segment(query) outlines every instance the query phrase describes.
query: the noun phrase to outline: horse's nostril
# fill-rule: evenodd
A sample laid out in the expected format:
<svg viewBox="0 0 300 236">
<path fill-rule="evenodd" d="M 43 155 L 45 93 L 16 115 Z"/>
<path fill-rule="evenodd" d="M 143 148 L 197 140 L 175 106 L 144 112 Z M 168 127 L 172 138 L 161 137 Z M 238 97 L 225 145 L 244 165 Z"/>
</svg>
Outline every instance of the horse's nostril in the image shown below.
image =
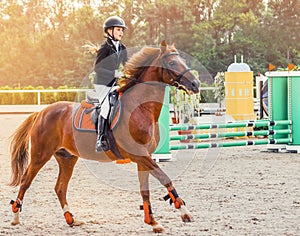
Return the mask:
<svg viewBox="0 0 300 236">
<path fill-rule="evenodd" d="M 198 93 L 199 92 L 200 82 L 196 80 L 197 81 L 194 81 L 191 83 L 192 89 L 193 92 Z"/>
</svg>

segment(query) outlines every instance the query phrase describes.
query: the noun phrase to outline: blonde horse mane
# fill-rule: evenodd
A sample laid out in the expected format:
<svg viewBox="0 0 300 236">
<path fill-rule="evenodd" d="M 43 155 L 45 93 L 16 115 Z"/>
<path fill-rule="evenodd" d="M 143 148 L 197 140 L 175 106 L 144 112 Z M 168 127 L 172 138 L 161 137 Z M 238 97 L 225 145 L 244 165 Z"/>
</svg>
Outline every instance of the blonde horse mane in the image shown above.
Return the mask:
<svg viewBox="0 0 300 236">
<path fill-rule="evenodd" d="M 89 41 L 87 41 L 82 47 L 86 49 L 87 52 L 93 54 L 97 54 L 99 49 L 99 45 L 97 45 Z"/>
<path fill-rule="evenodd" d="M 144 47 L 138 52 L 132 55 L 132 57 L 127 61 L 125 65 L 124 70 L 126 77 L 131 78 L 135 78 L 146 68 L 150 66 L 155 58 L 157 58 L 160 54 L 161 50 L 160 48 L 148 47 Z"/>
</svg>

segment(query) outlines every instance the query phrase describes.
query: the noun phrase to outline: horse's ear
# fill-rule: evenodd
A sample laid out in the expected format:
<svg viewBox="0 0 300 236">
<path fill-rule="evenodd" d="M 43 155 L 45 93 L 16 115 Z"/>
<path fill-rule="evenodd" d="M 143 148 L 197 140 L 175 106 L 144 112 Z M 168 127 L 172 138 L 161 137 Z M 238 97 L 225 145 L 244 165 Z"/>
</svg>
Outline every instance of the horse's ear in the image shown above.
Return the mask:
<svg viewBox="0 0 300 236">
<path fill-rule="evenodd" d="M 173 42 L 172 45 L 173 46 L 176 48 L 176 42 Z"/>
<path fill-rule="evenodd" d="M 167 47 L 167 44 L 165 40 L 164 39 L 161 43 L 161 51 L 163 54 L 166 49 Z"/>
</svg>

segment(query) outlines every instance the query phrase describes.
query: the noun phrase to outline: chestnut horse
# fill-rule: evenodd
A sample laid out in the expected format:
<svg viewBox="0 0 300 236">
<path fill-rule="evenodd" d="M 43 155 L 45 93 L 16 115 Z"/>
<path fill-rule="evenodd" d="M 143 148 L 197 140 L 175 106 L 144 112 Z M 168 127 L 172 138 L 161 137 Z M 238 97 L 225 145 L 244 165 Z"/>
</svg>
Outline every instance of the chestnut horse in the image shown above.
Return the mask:
<svg viewBox="0 0 300 236">
<path fill-rule="evenodd" d="M 198 93 L 200 83 L 180 56 L 174 44 L 168 45 L 163 41 L 160 47 L 145 47 L 131 57 L 124 69 L 126 77 L 123 85 L 119 89 L 123 94 L 120 102 L 122 111 L 119 117 L 118 121 L 110 135 L 113 135 L 115 141 L 110 150 L 94 153 L 96 132 L 80 133 L 74 129 L 73 120 L 75 103 L 67 102 L 59 102 L 51 104 L 39 112 L 31 114 L 18 128 L 12 137 L 11 146 L 11 155 L 12 175 L 11 186 L 20 186 L 16 200 L 11 202 L 14 215 L 13 226 L 20 223 L 19 214 L 21 210 L 24 196 L 38 172 L 53 155 L 59 164 L 59 172 L 55 190 L 63 210 L 66 222 L 71 226 L 84 224 L 74 217 L 69 209 L 66 197 L 67 189 L 74 167 L 79 157 L 91 160 L 104 161 L 112 161 L 121 158 L 128 159 L 137 164 L 140 192 L 143 200 L 144 222 L 152 226 L 154 232 L 162 232 L 163 228 L 155 219 L 151 210 L 149 184 L 149 173 L 158 180 L 168 191 L 167 197 L 181 213 L 181 217 L 184 222 L 192 221 L 192 216 L 186 207 L 184 202 L 177 193 L 170 179 L 160 168 L 156 162 L 152 159 L 151 155 L 155 150 L 159 141 L 159 132 L 158 121 L 164 98 L 165 86 L 171 85 L 184 90 L 190 94 Z"/>
</svg>

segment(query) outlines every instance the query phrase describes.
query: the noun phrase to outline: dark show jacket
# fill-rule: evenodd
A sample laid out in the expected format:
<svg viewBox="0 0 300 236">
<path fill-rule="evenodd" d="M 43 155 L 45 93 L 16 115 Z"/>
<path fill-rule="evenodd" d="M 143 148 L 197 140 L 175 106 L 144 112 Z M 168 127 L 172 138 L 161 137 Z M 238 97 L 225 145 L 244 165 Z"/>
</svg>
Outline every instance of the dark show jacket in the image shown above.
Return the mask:
<svg viewBox="0 0 300 236">
<path fill-rule="evenodd" d="M 111 39 L 107 37 L 107 40 L 101 45 L 99 50 L 98 51 L 97 56 L 95 62 L 94 69 L 96 73 L 94 80 L 94 84 L 98 84 L 103 85 L 110 86 L 114 83 L 115 79 L 114 74 L 115 76 L 115 70 L 119 69 L 120 64 L 124 65 L 127 60 L 127 55 L 126 46 L 124 45 L 120 42 L 119 46 L 119 50 L 118 53 Z"/>
</svg>

